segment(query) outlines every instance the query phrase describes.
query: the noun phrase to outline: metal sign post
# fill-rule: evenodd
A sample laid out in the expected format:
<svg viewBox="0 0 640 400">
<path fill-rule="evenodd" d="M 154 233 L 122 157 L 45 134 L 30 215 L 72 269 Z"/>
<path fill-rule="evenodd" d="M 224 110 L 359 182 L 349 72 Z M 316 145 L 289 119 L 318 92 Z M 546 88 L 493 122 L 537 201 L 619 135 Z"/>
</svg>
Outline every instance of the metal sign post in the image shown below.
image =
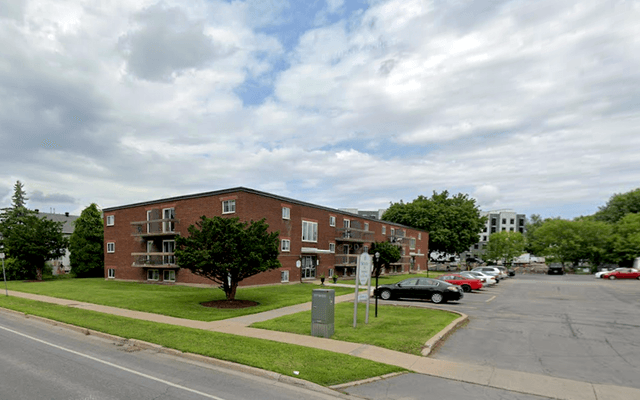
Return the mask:
<svg viewBox="0 0 640 400">
<path fill-rule="evenodd" d="M 4 279 L 6 296 L 8 297 L 8 291 L 6 278 L 5 267 L 4 258 L 5 260 L 5 255 L 2 251 L 2 253 L 0 253 L 0 259 L 2 260 L 3 278 Z"/>
<path fill-rule="evenodd" d="M 356 276 L 357 276 L 354 300 L 354 318 L 353 327 L 355 328 L 357 324 L 357 310 L 359 299 L 359 284 L 363 285 L 367 284 L 366 302 L 366 310 L 365 323 L 368 323 L 368 319 L 370 299 L 369 295 L 371 282 L 370 278 L 371 274 L 371 257 L 368 253 L 363 253 L 358 256 Z"/>
</svg>

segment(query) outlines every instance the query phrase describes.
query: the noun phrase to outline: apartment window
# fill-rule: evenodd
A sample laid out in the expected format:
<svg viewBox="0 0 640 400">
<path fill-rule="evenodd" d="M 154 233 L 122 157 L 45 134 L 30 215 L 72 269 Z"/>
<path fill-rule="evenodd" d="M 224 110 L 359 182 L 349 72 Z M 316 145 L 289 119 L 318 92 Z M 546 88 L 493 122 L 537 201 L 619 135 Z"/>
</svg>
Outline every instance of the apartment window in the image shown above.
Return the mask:
<svg viewBox="0 0 640 400">
<path fill-rule="evenodd" d="M 330 216 L 330 222 L 329 220 L 330 226 L 335 227 L 336 223 L 336 217 L 334 216 Z"/>
<path fill-rule="evenodd" d="M 510 219 L 510 224 L 514 224 L 515 223 L 515 219 L 511 218 L 513 219 Z"/>
<path fill-rule="evenodd" d="M 285 271 L 281 271 L 281 282 L 289 282 L 289 271 L 287 270 L 283 270 Z"/>
<path fill-rule="evenodd" d="M 158 281 L 159 279 L 159 270 L 157 269 L 149 269 L 147 272 L 147 280 L 154 281 Z"/>
<path fill-rule="evenodd" d="M 474 247 L 474 249 L 477 249 L 475 250 L 479 249 L 479 245 L 477 244 L 475 244 Z"/>
<path fill-rule="evenodd" d="M 290 250 L 290 240 L 288 239 L 282 239 L 281 242 L 281 251 L 284 252 L 289 252 Z"/>
<path fill-rule="evenodd" d="M 166 233 L 173 233 L 175 229 L 175 221 L 172 220 L 175 219 L 175 209 L 173 208 L 165 208 L 167 209 L 163 209 L 163 219 L 167 220 L 171 220 L 169 221 L 163 221 L 163 232 Z"/>
<path fill-rule="evenodd" d="M 163 255 L 163 264 L 175 264 L 175 257 L 173 254 L 175 250 L 175 241 L 173 240 L 167 240 L 163 241 L 163 253 L 169 253 L 171 254 Z"/>
<path fill-rule="evenodd" d="M 496 220 L 495 218 L 491 220 L 491 225 L 493 226 L 497 225 L 497 218 Z"/>
<path fill-rule="evenodd" d="M 486 225 L 483 229 L 483 232 L 487 232 L 487 228 Z"/>
<path fill-rule="evenodd" d="M 483 236 L 482 239 L 482 240 L 486 242 L 487 240 L 487 236 Z"/>
<path fill-rule="evenodd" d="M 520 219 L 519 221 L 519 225 L 523 226 L 524 224 L 524 219 Z"/>
<path fill-rule="evenodd" d="M 115 278 L 115 269 L 111 268 L 110 268 L 108 270 L 108 278 L 112 278 L 111 279 Z"/>
<path fill-rule="evenodd" d="M 491 233 L 496 233 L 496 228 L 494 227 L 491 228 Z"/>
<path fill-rule="evenodd" d="M 282 218 L 287 220 L 290 219 L 290 208 L 288 207 L 282 207 Z"/>
<path fill-rule="evenodd" d="M 502 220 L 502 224 L 506 224 L 506 218 L 503 218 Z"/>
<path fill-rule="evenodd" d="M 391 236 L 395 236 L 395 228 L 391 228 L 390 230 L 390 234 Z"/>
<path fill-rule="evenodd" d="M 350 221 L 348 219 L 344 219 L 343 222 L 343 227 L 345 228 L 349 228 L 350 226 Z"/>
<path fill-rule="evenodd" d="M 415 238 L 411 238 L 410 241 L 410 249 L 415 250 L 416 246 L 416 240 Z"/>
<path fill-rule="evenodd" d="M 384 236 L 386 233 L 386 226 L 383 225 L 381 229 L 381 232 Z"/>
<path fill-rule="evenodd" d="M 173 270 L 164 270 L 163 273 L 163 281 L 171 282 L 175 282 L 175 271 Z"/>
<path fill-rule="evenodd" d="M 514 228 L 512 227 L 510 227 L 510 231 L 513 232 L 514 232 Z"/>
<path fill-rule="evenodd" d="M 335 253 L 335 243 L 329 243 L 329 249 L 331 253 Z"/>
<path fill-rule="evenodd" d="M 364 230 L 367 231 L 369 230 L 369 223 L 364 223 Z"/>
<path fill-rule="evenodd" d="M 226 200 L 222 202 L 222 213 L 225 214 L 235 213 L 236 209 L 236 201 L 234 200 Z"/>
<path fill-rule="evenodd" d="M 318 234 L 318 226 L 317 222 L 302 221 L 302 241 L 307 242 L 317 242 Z"/>
<path fill-rule="evenodd" d="M 418 233 L 418 240 L 421 240 L 421 233 Z"/>
<path fill-rule="evenodd" d="M 115 216 L 113 215 L 108 215 L 106 218 L 107 227 L 108 226 L 113 226 L 115 222 Z"/>
<path fill-rule="evenodd" d="M 108 242 L 107 245 L 107 253 L 114 253 L 115 251 L 115 242 Z"/>
<path fill-rule="evenodd" d="M 506 228 L 504 227 L 502 227 L 501 231 L 506 231 Z"/>
</svg>

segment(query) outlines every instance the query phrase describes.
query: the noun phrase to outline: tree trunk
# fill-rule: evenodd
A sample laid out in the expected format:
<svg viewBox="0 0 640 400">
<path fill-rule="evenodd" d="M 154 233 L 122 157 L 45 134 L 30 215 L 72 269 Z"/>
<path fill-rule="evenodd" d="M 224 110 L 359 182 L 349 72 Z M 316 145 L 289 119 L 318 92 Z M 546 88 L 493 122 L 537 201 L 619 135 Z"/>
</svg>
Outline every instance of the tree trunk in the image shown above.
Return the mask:
<svg viewBox="0 0 640 400">
<path fill-rule="evenodd" d="M 36 268 L 36 280 L 41 281 L 42 281 L 43 275 L 43 269 L 41 266 L 40 268 Z"/>
<path fill-rule="evenodd" d="M 237 282 L 232 282 L 228 292 L 226 292 L 226 296 L 228 301 L 232 301 L 235 300 L 236 292 L 238 284 Z"/>
</svg>

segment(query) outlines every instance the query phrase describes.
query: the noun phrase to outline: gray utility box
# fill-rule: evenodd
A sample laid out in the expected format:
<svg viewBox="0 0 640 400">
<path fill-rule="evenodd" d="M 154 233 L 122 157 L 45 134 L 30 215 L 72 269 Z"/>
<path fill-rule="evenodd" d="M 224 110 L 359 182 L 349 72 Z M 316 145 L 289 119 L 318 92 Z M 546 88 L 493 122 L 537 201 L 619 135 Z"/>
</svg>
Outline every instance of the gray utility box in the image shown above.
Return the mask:
<svg viewBox="0 0 640 400">
<path fill-rule="evenodd" d="M 314 289 L 312 292 L 312 321 L 311 332 L 312 336 L 323 337 L 328 338 L 332 336 L 334 332 L 335 297 L 335 291 L 332 289 Z"/>
</svg>

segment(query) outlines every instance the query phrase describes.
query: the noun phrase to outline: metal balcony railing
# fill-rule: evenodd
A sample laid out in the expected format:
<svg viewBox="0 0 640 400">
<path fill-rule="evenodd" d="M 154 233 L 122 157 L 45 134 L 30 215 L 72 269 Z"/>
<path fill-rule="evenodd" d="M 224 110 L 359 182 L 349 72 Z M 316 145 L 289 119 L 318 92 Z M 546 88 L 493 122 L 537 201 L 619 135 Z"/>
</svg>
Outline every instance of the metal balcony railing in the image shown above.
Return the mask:
<svg viewBox="0 0 640 400">
<path fill-rule="evenodd" d="M 152 236 L 173 235 L 180 234 L 175 229 L 175 224 L 180 221 L 177 219 L 155 219 L 153 220 L 131 222 L 132 230 L 132 236 Z"/>
<path fill-rule="evenodd" d="M 336 230 L 339 236 L 335 238 L 337 241 L 360 242 L 372 242 L 374 238 L 374 231 L 363 230 L 351 228 L 339 228 Z"/>
<path fill-rule="evenodd" d="M 177 267 L 174 253 L 156 252 L 150 252 L 148 253 L 132 253 L 134 260 L 132 266 L 136 267 L 175 268 Z"/>
</svg>

